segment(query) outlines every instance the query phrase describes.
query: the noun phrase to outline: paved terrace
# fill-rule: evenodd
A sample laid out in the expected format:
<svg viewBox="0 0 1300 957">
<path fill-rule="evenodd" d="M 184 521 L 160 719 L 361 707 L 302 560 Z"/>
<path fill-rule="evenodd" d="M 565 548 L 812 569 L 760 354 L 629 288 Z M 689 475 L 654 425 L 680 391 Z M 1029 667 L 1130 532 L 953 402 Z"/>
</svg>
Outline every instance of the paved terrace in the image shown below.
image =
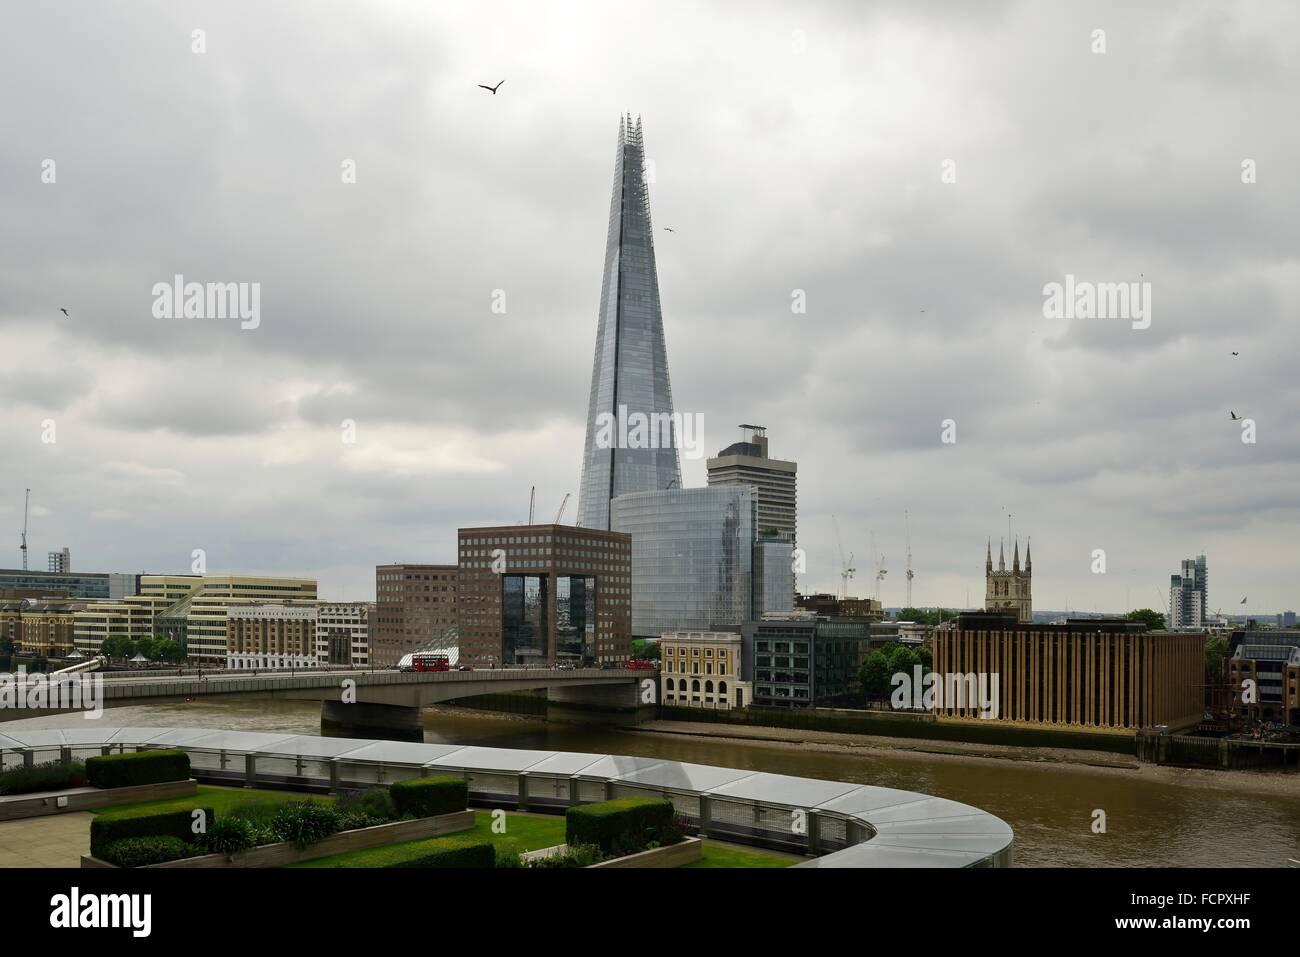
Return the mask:
<svg viewBox="0 0 1300 957">
<path fill-rule="evenodd" d="M 647 757 L 514 749 L 200 729 L 94 727 L 56 730 L 16 730 L 0 731 L 0 765 L 154 748 L 180 748 L 189 753 L 196 777 L 230 783 L 353 788 L 432 774 L 456 774 L 468 780 L 472 802 L 480 806 L 541 810 L 625 796 L 665 796 L 700 833 L 719 839 L 819 854 L 796 867 L 998 867 L 1012 864 L 1013 832 L 1004 821 L 979 809 L 953 801 L 904 790 L 700 765 Z"/>
</svg>

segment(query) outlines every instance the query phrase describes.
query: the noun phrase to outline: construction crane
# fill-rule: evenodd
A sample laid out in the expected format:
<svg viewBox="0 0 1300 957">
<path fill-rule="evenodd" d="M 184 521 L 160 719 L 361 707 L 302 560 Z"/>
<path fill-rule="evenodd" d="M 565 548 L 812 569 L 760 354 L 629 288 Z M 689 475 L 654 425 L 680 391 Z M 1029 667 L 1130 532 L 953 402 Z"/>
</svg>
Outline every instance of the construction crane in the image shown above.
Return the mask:
<svg viewBox="0 0 1300 957">
<path fill-rule="evenodd" d="M 22 553 L 22 568 L 24 571 L 28 570 L 28 547 L 27 542 L 28 516 L 30 492 L 30 488 L 28 488 L 25 495 L 24 514 L 20 548 Z"/>
<path fill-rule="evenodd" d="M 905 510 L 906 561 L 906 595 L 905 606 L 911 609 L 913 600 L 912 589 L 914 574 L 912 567 L 912 556 L 910 542 L 910 523 L 907 510 Z"/>
<path fill-rule="evenodd" d="M 571 493 L 566 493 L 557 513 L 554 524 L 559 525 L 560 523 L 570 497 Z"/>
<path fill-rule="evenodd" d="M 877 552 L 873 532 L 871 535 L 871 548 L 873 560 L 876 569 L 874 577 L 875 583 L 874 599 L 879 603 L 881 600 L 881 584 L 887 572 L 885 568 L 885 557 Z"/>
<path fill-rule="evenodd" d="M 854 554 L 850 553 L 846 561 L 837 520 L 833 513 L 832 522 L 841 565 L 841 586 L 840 595 L 841 601 L 847 597 L 847 585 L 856 570 L 852 565 Z"/>
<path fill-rule="evenodd" d="M 534 524 L 535 498 L 535 486 L 530 487 L 530 500 L 528 520 L 527 524 L 530 526 Z"/>
</svg>

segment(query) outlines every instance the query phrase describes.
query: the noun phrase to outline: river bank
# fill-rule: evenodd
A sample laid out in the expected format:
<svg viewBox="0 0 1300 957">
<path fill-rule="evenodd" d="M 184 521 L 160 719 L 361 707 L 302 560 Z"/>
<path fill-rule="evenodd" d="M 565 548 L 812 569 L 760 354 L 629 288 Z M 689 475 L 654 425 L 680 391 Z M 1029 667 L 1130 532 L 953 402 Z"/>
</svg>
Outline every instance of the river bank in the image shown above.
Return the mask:
<svg viewBox="0 0 1300 957">
<path fill-rule="evenodd" d="M 924 762 L 988 763 L 1049 770 L 1066 764 L 1081 771 L 1122 778 L 1128 777 L 1156 783 L 1254 793 L 1300 797 L 1300 776 L 1293 773 L 1187 768 L 1156 765 L 1098 752 L 1058 748 L 1020 747 L 849 734 L 824 731 L 673 721 L 651 721 L 622 728 L 625 732 L 667 738 L 682 736 L 722 743 L 735 741 L 775 748 L 847 755 L 886 751 L 902 759 Z"/>
</svg>

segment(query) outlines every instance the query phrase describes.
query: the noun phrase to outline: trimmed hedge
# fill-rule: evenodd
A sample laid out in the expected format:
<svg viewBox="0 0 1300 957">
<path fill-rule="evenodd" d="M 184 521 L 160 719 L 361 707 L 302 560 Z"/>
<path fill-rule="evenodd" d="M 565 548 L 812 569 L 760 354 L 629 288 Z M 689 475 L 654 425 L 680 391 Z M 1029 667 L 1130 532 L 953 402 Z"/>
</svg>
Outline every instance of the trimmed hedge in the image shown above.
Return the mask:
<svg viewBox="0 0 1300 957">
<path fill-rule="evenodd" d="M 101 788 L 112 788 L 188 780 L 190 776 L 190 762 L 187 754 L 180 750 L 154 750 L 92 757 L 85 762 L 89 783 L 93 786 Z"/>
<path fill-rule="evenodd" d="M 202 810 L 206 816 L 205 825 L 209 827 L 215 823 L 215 814 L 213 808 L 184 808 L 176 810 L 159 812 L 150 808 L 99 814 L 91 821 L 90 838 L 92 856 L 103 859 L 103 854 L 112 843 L 129 838 L 158 837 L 173 837 L 188 843 L 197 843 L 200 836 L 193 831 L 194 810 Z"/>
<path fill-rule="evenodd" d="M 63 763 L 58 760 L 34 765 L 30 768 L 24 767 L 17 767 L 0 772 L 0 795 L 13 795 L 44 791 L 62 790 L 87 786 L 87 778 L 85 766 L 80 762 Z"/>
<path fill-rule="evenodd" d="M 494 845 L 489 842 L 469 837 L 439 838 L 437 846 L 418 856 L 384 865 L 388 868 L 470 868 L 490 869 L 495 866 L 496 851 Z"/>
<path fill-rule="evenodd" d="M 463 779 L 452 776 L 435 776 L 394 782 L 388 789 L 399 816 L 412 815 L 418 818 L 434 816 L 465 810 L 468 805 L 468 783 Z"/>
<path fill-rule="evenodd" d="M 195 855 L 198 849 L 178 838 L 169 836 L 150 836 L 126 838 L 112 842 L 103 851 L 100 859 L 123 868 L 131 868 L 181 859 Z"/>
<path fill-rule="evenodd" d="M 662 798 L 628 797 L 568 808 L 566 815 L 566 843 L 571 847 L 582 845 L 595 845 L 607 853 L 639 847 L 658 838 L 661 833 L 674 825 L 676 812 L 672 801 Z"/>
</svg>

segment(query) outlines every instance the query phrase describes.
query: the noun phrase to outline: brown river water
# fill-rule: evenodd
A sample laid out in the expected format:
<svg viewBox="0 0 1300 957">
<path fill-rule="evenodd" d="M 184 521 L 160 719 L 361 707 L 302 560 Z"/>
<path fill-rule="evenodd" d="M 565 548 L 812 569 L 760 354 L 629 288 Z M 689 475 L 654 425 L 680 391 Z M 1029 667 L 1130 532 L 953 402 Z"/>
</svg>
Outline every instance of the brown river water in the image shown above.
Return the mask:
<svg viewBox="0 0 1300 957">
<path fill-rule="evenodd" d="M 425 711 L 425 739 L 430 742 L 651 756 L 697 763 L 899 788 L 941 796 L 979 807 L 1004 819 L 1014 828 L 1016 866 L 1207 867 L 1219 866 L 1280 867 L 1290 858 L 1300 858 L 1300 775 L 1291 774 L 1287 785 L 1268 793 L 1154 781 L 1126 771 L 1101 772 L 1068 764 L 1018 766 L 1013 762 L 903 754 L 877 748 L 865 754 L 830 753 L 777 747 L 757 742 L 657 735 L 464 710 Z M 194 702 L 170 702 L 108 709 L 101 720 L 114 726 L 195 727 L 319 734 L 319 703 L 234 695 Z M 87 720 L 78 713 L 13 721 L 12 727 L 77 727 Z M 1093 811 L 1106 811 L 1106 834 L 1092 833 Z"/>
</svg>

